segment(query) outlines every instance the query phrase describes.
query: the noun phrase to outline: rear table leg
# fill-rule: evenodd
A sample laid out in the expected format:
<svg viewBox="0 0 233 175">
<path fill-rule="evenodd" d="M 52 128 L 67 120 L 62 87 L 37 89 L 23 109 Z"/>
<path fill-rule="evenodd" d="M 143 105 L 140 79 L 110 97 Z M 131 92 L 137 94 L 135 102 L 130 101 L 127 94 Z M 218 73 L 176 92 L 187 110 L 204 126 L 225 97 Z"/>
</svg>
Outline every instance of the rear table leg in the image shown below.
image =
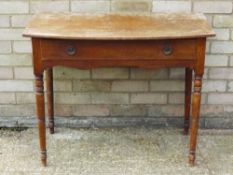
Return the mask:
<svg viewBox="0 0 233 175">
<path fill-rule="evenodd" d="M 54 132 L 54 105 L 53 88 L 53 72 L 52 68 L 50 68 L 46 70 L 46 81 L 47 97 L 47 106 L 48 112 L 49 128 L 50 134 L 53 134 Z"/>
<path fill-rule="evenodd" d="M 186 68 L 185 71 L 185 109 L 184 113 L 185 111 L 184 120 L 184 128 L 183 132 L 186 136 L 189 132 L 190 118 L 191 97 L 192 89 L 192 74 L 193 70 L 189 68 Z"/>
</svg>

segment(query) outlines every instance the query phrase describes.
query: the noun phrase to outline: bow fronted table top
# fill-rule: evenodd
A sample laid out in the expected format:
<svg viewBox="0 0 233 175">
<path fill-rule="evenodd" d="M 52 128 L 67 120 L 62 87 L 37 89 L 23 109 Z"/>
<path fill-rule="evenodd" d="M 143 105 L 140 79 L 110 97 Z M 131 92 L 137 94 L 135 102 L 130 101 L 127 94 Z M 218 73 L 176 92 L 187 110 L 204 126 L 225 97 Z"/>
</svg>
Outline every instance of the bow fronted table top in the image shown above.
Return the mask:
<svg viewBox="0 0 233 175">
<path fill-rule="evenodd" d="M 39 13 L 34 16 L 29 23 L 24 32 L 23 35 L 29 37 L 51 38 L 62 39 L 75 39 L 92 40 L 96 39 L 101 40 L 119 40 L 158 39 L 186 38 L 205 37 L 216 35 L 203 14 L 195 13 L 159 13 L 148 15 L 124 14 L 86 14 L 64 13 Z"/>
</svg>

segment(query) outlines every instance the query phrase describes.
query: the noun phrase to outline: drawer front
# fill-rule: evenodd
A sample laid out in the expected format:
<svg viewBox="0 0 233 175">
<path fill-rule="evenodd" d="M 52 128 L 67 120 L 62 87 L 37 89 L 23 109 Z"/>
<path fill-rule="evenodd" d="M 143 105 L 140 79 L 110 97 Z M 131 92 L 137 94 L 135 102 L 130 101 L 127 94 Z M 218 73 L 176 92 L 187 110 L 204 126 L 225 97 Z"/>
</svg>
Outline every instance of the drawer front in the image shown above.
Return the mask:
<svg viewBox="0 0 233 175">
<path fill-rule="evenodd" d="M 63 40 L 45 39 L 41 39 L 41 52 L 43 60 L 78 60 L 82 61 L 87 60 L 165 60 L 192 60 L 196 58 L 196 39 L 163 40 L 154 40 L 120 41 L 107 41 L 85 40 Z"/>
</svg>

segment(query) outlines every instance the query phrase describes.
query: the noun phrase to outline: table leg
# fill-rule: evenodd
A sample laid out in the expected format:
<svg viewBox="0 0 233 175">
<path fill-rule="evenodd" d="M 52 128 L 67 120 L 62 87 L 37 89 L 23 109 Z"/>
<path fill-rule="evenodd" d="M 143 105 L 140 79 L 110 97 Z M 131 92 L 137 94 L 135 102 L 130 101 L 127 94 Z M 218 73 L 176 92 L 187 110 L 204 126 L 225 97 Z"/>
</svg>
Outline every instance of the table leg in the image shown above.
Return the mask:
<svg viewBox="0 0 233 175">
<path fill-rule="evenodd" d="M 46 135 L 45 118 L 45 109 L 44 98 L 44 94 L 43 75 L 42 74 L 35 77 L 35 82 L 36 100 L 36 111 L 38 120 L 39 136 L 40 143 L 41 155 L 41 160 L 43 165 L 46 166 L 47 162 L 46 145 Z"/>
<path fill-rule="evenodd" d="M 192 89 L 192 74 L 193 70 L 189 68 L 186 68 L 185 71 L 185 109 L 184 114 L 185 112 L 184 119 L 184 130 L 183 132 L 186 136 L 189 132 L 190 118 L 191 97 Z"/>
<path fill-rule="evenodd" d="M 202 75 L 199 75 L 195 74 L 194 86 L 194 90 L 192 100 L 192 118 L 190 134 L 190 144 L 189 161 L 190 165 L 194 165 L 195 159 L 196 145 L 197 141 L 198 129 L 199 122 L 200 110 L 201 97 L 202 79 Z"/>
<path fill-rule="evenodd" d="M 46 70 L 46 81 L 47 97 L 47 104 L 48 114 L 49 124 L 49 128 L 50 134 L 53 134 L 54 132 L 54 105 L 53 88 L 53 72 L 52 68 L 50 68 Z"/>
</svg>

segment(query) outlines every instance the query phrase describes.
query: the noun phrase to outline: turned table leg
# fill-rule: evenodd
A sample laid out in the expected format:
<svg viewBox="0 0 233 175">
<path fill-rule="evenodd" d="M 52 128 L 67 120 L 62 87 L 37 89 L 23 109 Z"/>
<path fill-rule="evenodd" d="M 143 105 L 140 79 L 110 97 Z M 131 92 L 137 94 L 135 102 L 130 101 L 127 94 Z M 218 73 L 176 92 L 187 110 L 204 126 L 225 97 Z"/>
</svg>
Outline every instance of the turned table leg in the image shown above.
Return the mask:
<svg viewBox="0 0 233 175">
<path fill-rule="evenodd" d="M 46 81 L 47 97 L 47 106 L 48 112 L 49 128 L 50 134 L 53 134 L 54 132 L 54 105 L 53 88 L 53 72 L 52 68 L 46 70 Z"/>
<path fill-rule="evenodd" d="M 41 155 L 41 160 L 43 165 L 46 166 L 47 162 L 46 145 L 46 135 L 45 118 L 45 112 L 44 95 L 44 90 L 43 79 L 43 75 L 41 74 L 42 75 L 37 75 L 35 78 L 35 82 L 36 100 L 36 112 L 38 120 L 39 136 L 40 143 Z"/>
<path fill-rule="evenodd" d="M 194 86 L 194 90 L 192 100 L 192 118 L 190 134 L 190 146 L 189 157 L 189 161 L 190 165 L 194 165 L 195 159 L 196 145 L 197 141 L 198 129 L 199 123 L 200 109 L 201 97 L 202 79 L 202 75 L 197 75 L 195 74 Z"/>
<path fill-rule="evenodd" d="M 186 68 L 185 71 L 185 103 L 184 120 L 184 130 L 183 132 L 186 136 L 189 132 L 190 118 L 191 97 L 192 89 L 192 74 L 193 70 L 189 68 Z"/>
</svg>

